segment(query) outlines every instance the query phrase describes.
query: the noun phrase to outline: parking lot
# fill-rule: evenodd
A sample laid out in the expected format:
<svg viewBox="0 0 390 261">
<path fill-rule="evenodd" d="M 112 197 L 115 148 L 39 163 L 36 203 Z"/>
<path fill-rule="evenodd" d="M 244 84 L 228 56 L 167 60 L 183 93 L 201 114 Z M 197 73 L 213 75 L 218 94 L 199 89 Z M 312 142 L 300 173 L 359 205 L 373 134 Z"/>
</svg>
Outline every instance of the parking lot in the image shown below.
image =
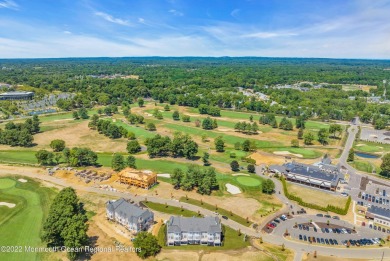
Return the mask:
<svg viewBox="0 0 390 261">
<path fill-rule="evenodd" d="M 285 235 L 286 231 L 294 240 L 300 240 L 309 243 L 339 246 L 345 245 L 352 246 L 361 246 L 378 244 L 375 239 L 385 238 L 383 234 L 367 227 L 355 227 L 347 222 L 342 220 L 338 216 L 334 216 L 318 214 L 318 216 L 316 215 L 294 216 L 293 218 L 281 221 L 270 232 L 279 235 Z"/>
</svg>

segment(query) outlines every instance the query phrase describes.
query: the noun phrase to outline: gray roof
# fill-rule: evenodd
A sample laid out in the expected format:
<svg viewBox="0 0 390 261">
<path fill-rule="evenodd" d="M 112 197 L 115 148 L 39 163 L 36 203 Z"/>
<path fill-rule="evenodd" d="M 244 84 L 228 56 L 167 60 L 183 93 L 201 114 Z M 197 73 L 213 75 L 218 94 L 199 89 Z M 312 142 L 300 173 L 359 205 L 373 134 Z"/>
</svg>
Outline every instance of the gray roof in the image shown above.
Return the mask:
<svg viewBox="0 0 390 261">
<path fill-rule="evenodd" d="M 217 233 L 221 233 L 222 229 L 220 221 L 217 217 L 205 217 L 201 218 L 193 217 L 183 217 L 171 216 L 167 224 L 167 232 L 181 233 L 182 232 L 198 232 Z"/>
<path fill-rule="evenodd" d="M 384 217 L 388 220 L 390 221 L 390 209 L 383 208 L 375 206 L 372 206 L 368 208 L 368 212 L 373 213 L 371 214 L 378 215 Z"/>
<path fill-rule="evenodd" d="M 148 218 L 151 215 L 153 215 L 153 213 L 147 209 L 143 209 L 135 205 L 130 203 L 123 198 L 120 199 L 115 201 L 108 201 L 106 205 L 107 210 L 111 212 L 114 212 L 130 220 L 135 222 L 138 218 L 142 217 L 144 219 Z"/>
<path fill-rule="evenodd" d="M 286 167 L 282 165 L 270 165 L 268 169 L 271 171 L 275 172 L 284 173 L 286 172 Z"/>
<path fill-rule="evenodd" d="M 293 162 L 291 163 L 286 163 L 285 165 L 287 172 L 289 172 L 305 176 L 316 179 L 332 182 L 336 182 L 339 178 L 339 173 L 333 174 L 321 169 L 322 168 L 311 165 L 304 164 L 300 164 Z"/>
<path fill-rule="evenodd" d="M 19 91 L 20 92 L 14 91 L 16 92 L 9 92 L 1 93 L 0 95 L 3 96 L 8 96 L 23 95 L 31 95 L 35 94 L 33 92 L 29 92 Z"/>
</svg>

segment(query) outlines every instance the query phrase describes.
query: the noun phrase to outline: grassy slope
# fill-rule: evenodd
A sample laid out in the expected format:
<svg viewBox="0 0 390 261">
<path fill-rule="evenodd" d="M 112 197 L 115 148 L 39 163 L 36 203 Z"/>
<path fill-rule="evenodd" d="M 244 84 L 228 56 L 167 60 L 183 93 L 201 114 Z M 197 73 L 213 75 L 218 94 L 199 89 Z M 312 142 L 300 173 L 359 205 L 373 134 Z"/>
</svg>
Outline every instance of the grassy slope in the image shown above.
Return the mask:
<svg viewBox="0 0 390 261">
<path fill-rule="evenodd" d="M 157 211 L 164 213 L 166 213 L 172 215 L 176 215 L 180 216 L 189 217 L 198 216 L 198 213 L 188 210 L 177 207 L 161 204 L 158 203 L 148 202 L 143 201 L 142 203 L 152 210 Z"/>
</svg>

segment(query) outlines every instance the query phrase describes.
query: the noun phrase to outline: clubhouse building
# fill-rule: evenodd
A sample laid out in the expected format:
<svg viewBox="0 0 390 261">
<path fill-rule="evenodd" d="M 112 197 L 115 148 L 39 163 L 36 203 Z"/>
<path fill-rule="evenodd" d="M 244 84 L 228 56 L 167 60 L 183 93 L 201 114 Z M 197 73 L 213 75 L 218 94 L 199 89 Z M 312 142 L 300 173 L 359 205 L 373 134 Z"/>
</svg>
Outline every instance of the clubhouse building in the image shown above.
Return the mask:
<svg viewBox="0 0 390 261">
<path fill-rule="evenodd" d="M 195 217 L 184 217 L 172 216 L 167 222 L 167 246 L 194 245 L 200 245 L 217 246 L 221 246 L 222 238 L 222 227 L 219 218 L 215 217 L 205 217 L 201 218 Z"/>
<path fill-rule="evenodd" d="M 1 93 L 0 96 L 0 100 L 29 100 L 33 99 L 34 95 L 34 92 L 16 91 L 14 92 L 9 92 Z"/>
<path fill-rule="evenodd" d="M 371 219 L 373 219 L 376 224 L 382 227 L 386 227 L 388 230 L 390 227 L 390 209 L 383 208 L 376 206 L 372 206 L 368 208 L 366 212 L 366 218 Z"/>
<path fill-rule="evenodd" d="M 148 230 L 150 226 L 154 223 L 154 213 L 147 209 L 143 209 L 136 205 L 130 203 L 123 198 L 115 201 L 108 201 L 106 204 L 106 215 L 108 219 L 116 222 L 120 224 L 135 234 L 139 232 Z"/>
<path fill-rule="evenodd" d="M 340 166 L 332 165 L 329 157 L 324 157 L 321 162 L 312 165 L 300 163 L 294 161 L 286 163 L 282 165 L 271 165 L 268 171 L 282 175 L 289 181 L 314 187 L 322 189 L 327 190 L 335 191 L 338 185 L 339 181 L 343 176 L 340 170 Z"/>
</svg>

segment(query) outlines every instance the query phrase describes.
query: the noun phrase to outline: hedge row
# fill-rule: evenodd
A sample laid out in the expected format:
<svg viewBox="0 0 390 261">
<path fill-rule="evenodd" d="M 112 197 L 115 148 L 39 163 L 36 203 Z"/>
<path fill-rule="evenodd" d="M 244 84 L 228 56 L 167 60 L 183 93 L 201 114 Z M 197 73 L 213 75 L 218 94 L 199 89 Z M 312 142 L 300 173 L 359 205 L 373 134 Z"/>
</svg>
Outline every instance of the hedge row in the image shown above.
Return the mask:
<svg viewBox="0 0 390 261">
<path fill-rule="evenodd" d="M 287 185 L 285 178 L 282 175 L 281 180 L 285 196 L 289 199 L 298 202 L 298 204 L 304 207 L 305 207 L 322 211 L 326 212 L 329 211 L 338 214 L 342 215 L 346 215 L 348 212 L 351 202 L 351 197 L 349 196 L 344 208 L 337 207 L 332 205 L 327 205 L 327 207 L 323 207 L 315 204 L 304 202 L 300 197 L 293 195 L 292 195 L 288 192 Z"/>
</svg>

